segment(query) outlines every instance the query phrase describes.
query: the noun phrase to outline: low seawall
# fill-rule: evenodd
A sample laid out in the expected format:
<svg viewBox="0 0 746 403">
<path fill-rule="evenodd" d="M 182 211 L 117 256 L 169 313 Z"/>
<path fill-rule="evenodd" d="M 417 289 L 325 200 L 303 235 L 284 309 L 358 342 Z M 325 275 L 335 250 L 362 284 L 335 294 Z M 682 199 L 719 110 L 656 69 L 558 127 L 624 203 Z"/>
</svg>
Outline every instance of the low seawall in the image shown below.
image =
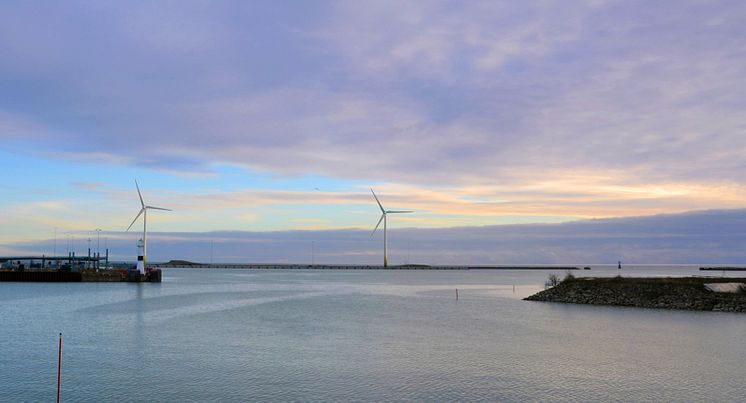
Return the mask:
<svg viewBox="0 0 746 403">
<path fill-rule="evenodd" d="M 123 270 L 101 270 L 97 271 L 89 270 L 78 272 L 48 271 L 0 271 L 0 282 L 161 282 L 162 274 L 160 270 L 153 270 L 144 275 L 136 272 L 129 273 Z"/>
<path fill-rule="evenodd" d="M 746 271 L 746 267 L 700 267 L 699 270 L 704 271 Z"/>
<path fill-rule="evenodd" d="M 266 270 L 557 270 L 561 271 L 576 270 L 580 270 L 580 268 L 573 266 L 488 266 L 466 265 L 432 265 L 416 264 L 394 265 L 385 267 L 381 265 L 348 265 L 338 264 L 334 265 L 318 264 L 288 264 L 244 263 L 199 263 L 180 260 L 173 260 L 166 263 L 154 263 L 152 267 L 165 268 L 195 268 L 218 269 L 243 269 Z"/>
<path fill-rule="evenodd" d="M 76 272 L 42 271 L 0 271 L 0 282 L 82 282 L 82 273 Z"/>
<path fill-rule="evenodd" d="M 711 311 L 746 312 L 746 293 L 723 293 L 706 290 L 705 284 L 718 283 L 746 283 L 746 278 L 706 278 L 698 277 L 676 278 L 629 278 L 616 277 L 612 278 L 582 278 L 568 279 L 553 287 L 528 297 L 524 300 L 582 304 L 623 306 L 647 308 Z"/>
</svg>

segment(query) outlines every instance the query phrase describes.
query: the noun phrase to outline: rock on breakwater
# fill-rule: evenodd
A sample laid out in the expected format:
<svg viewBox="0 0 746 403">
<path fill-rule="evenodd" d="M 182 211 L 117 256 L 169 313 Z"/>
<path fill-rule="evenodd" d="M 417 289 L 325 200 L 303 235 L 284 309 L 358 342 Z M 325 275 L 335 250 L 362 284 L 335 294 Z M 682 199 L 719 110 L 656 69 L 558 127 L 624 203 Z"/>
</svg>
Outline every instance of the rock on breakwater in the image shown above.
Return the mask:
<svg viewBox="0 0 746 403">
<path fill-rule="evenodd" d="M 631 307 L 712 311 L 746 312 L 746 293 L 720 293 L 707 290 L 705 284 L 724 282 L 746 282 L 746 279 L 689 277 L 681 278 L 633 278 L 616 277 L 612 278 L 569 278 L 553 287 L 528 297 L 524 300 L 599 305 L 629 306 Z"/>
</svg>

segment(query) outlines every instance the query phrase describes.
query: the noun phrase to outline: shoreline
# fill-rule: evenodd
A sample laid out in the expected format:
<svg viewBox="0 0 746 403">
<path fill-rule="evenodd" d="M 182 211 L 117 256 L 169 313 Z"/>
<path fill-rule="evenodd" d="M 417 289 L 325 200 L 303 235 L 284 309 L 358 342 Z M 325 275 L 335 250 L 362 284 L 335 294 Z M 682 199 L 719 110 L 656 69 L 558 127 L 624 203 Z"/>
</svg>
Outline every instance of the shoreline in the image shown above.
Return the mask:
<svg viewBox="0 0 746 403">
<path fill-rule="evenodd" d="M 702 271 L 746 271 L 746 267 L 733 267 L 727 266 L 729 267 L 700 267 L 699 270 Z"/>
<path fill-rule="evenodd" d="M 734 284 L 746 284 L 746 278 L 708 278 L 704 277 L 656 278 L 628 278 L 619 276 L 610 278 L 567 278 L 555 286 L 525 298 L 526 301 L 552 302 L 595 305 L 620 306 L 644 308 L 688 310 L 695 311 L 717 311 L 746 313 L 746 291 L 738 292 L 714 292 L 707 289 L 706 285 L 721 283 Z"/>
<path fill-rule="evenodd" d="M 134 282 L 138 283 L 143 282 L 158 283 L 162 281 L 162 274 L 161 270 L 154 270 L 141 274 L 136 271 L 116 270 L 84 270 L 75 272 L 54 270 L 55 271 L 43 270 L 31 270 L 27 271 L 0 271 L 0 282 L 45 282 L 43 283 L 56 282 Z"/>
<path fill-rule="evenodd" d="M 192 262 L 181 260 L 173 260 L 165 263 L 155 263 L 151 266 L 159 268 L 195 268 L 218 269 L 243 269 L 266 270 L 558 270 L 562 271 L 573 270 L 581 270 L 581 267 L 571 266 L 527 265 L 445 265 L 441 266 L 437 265 L 412 264 L 394 265 L 385 267 L 382 265 L 356 265 L 334 264 L 287 264 L 279 263 L 275 264 L 271 263 L 204 263 Z"/>
<path fill-rule="evenodd" d="M 581 270 L 580 268 L 574 267 L 547 267 L 497 266 L 432 266 L 422 267 L 390 266 L 386 267 L 382 266 L 364 265 L 325 265 L 261 264 L 206 264 L 184 265 L 176 265 L 158 264 L 153 266 L 161 269 L 168 268 L 201 269 L 270 270 L 387 270 L 391 271 L 412 270 L 489 270 L 559 270 L 563 271 L 570 270 Z"/>
</svg>

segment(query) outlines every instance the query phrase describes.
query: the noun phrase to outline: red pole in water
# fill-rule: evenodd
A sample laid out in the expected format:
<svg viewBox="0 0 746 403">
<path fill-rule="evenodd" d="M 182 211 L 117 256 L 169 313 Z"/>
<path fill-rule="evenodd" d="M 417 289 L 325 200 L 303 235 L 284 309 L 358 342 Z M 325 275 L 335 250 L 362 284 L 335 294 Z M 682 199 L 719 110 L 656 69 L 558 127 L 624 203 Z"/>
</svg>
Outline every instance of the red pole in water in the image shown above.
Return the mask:
<svg viewBox="0 0 746 403">
<path fill-rule="evenodd" d="M 57 403 L 61 402 L 60 401 L 60 386 L 61 364 L 62 342 L 62 333 L 60 333 L 59 336 L 59 345 L 58 358 L 58 362 L 57 393 Z"/>
</svg>

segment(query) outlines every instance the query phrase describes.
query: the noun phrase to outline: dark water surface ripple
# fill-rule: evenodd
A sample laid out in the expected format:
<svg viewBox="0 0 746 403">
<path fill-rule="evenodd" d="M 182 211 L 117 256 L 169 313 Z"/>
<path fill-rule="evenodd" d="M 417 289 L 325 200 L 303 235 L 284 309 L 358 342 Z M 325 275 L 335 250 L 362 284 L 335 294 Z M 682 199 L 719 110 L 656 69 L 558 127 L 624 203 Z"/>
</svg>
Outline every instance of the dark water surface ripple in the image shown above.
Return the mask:
<svg viewBox="0 0 746 403">
<path fill-rule="evenodd" d="M 549 271 L 271 271 L 168 269 L 161 284 L 58 284 L 0 283 L 0 402 L 52 401 L 56 391 L 57 332 L 64 332 L 62 400 L 67 401 L 621 401 L 743 401 L 746 396 L 743 380 L 746 375 L 746 315 L 553 304 L 520 301 L 540 289 Z M 626 267 L 623 274 L 652 276 L 701 274 L 693 267 Z M 615 268 L 595 268 L 582 275 L 617 275 Z"/>
</svg>

